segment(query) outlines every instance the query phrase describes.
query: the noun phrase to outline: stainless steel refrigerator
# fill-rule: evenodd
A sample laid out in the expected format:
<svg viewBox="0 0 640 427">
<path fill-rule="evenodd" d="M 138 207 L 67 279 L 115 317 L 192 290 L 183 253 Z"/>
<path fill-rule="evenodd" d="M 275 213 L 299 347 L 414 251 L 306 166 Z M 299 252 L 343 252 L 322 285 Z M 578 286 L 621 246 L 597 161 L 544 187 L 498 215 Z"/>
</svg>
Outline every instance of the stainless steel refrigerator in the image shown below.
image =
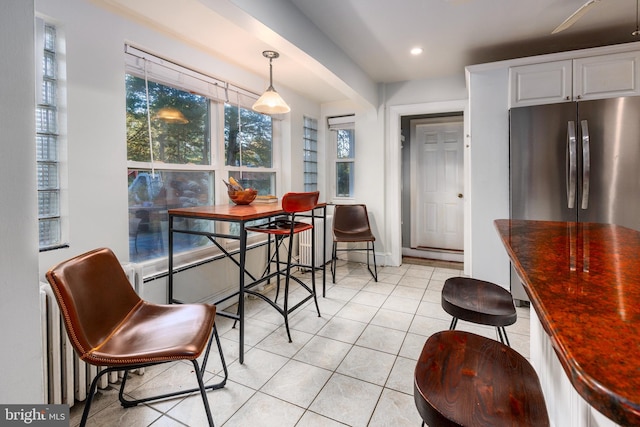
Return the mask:
<svg viewBox="0 0 640 427">
<path fill-rule="evenodd" d="M 612 223 L 640 230 L 640 96 L 514 108 L 510 112 L 510 216 L 515 219 L 549 220 Z M 522 300 L 528 299 L 513 268 L 510 287 L 514 298 Z"/>
</svg>

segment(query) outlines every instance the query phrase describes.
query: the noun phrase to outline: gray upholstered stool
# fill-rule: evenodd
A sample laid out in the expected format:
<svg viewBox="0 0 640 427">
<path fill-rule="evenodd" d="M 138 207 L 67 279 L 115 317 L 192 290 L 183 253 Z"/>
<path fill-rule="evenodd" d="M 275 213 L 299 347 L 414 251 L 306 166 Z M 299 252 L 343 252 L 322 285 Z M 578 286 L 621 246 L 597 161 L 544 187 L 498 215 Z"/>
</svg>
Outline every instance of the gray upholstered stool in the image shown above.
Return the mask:
<svg viewBox="0 0 640 427">
<path fill-rule="evenodd" d="M 515 323 L 517 319 L 517 314 L 510 292 L 493 283 L 476 279 L 464 277 L 453 277 L 446 280 L 441 294 L 441 303 L 444 310 L 453 317 L 449 330 L 455 329 L 458 319 L 474 323 L 492 326 L 496 327 L 498 337 L 502 343 L 510 346 L 504 327 Z"/>
</svg>

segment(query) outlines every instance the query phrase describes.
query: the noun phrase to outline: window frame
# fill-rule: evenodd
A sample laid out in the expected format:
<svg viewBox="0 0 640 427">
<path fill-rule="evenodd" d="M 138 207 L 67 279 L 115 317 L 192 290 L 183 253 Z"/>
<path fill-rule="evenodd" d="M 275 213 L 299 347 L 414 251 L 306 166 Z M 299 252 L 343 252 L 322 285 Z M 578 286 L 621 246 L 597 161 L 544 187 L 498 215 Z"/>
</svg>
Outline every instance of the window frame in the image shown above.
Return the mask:
<svg viewBox="0 0 640 427">
<path fill-rule="evenodd" d="M 152 58 L 156 70 L 165 65 L 169 66 L 172 72 L 183 70 L 190 75 L 186 78 L 194 80 L 198 84 L 208 84 L 210 88 L 204 95 L 202 90 L 196 92 L 192 87 L 176 85 L 163 79 L 157 79 L 147 76 L 148 80 L 173 87 L 180 90 L 195 92 L 207 98 L 210 104 L 209 125 L 210 129 L 209 164 L 177 164 L 127 160 L 127 171 L 141 169 L 161 171 L 183 171 L 188 172 L 205 171 L 213 173 L 212 204 L 223 204 L 230 203 L 223 179 L 227 180 L 230 174 L 240 174 L 244 172 L 265 172 L 274 174 L 273 191 L 276 192 L 280 182 L 281 172 L 280 163 L 281 121 L 271 115 L 272 134 L 271 139 L 271 149 L 272 163 L 270 168 L 265 167 L 231 166 L 225 164 L 225 103 L 250 110 L 251 105 L 258 95 L 214 78 L 189 69 L 165 59 L 159 58 L 127 45 L 125 49 L 128 65 L 124 72 L 144 79 L 139 70 L 131 67 L 132 61 Z M 222 251 L 213 245 L 209 245 L 202 247 L 194 247 L 173 256 L 182 264 L 194 262 L 221 255 Z M 167 254 L 146 260 L 132 261 L 143 265 L 144 272 L 155 273 L 164 271 L 167 267 Z M 216 232 L 223 233 L 229 232 L 229 224 L 225 222 L 215 222 Z M 222 243 L 227 250 L 234 249 L 239 243 L 234 239 L 225 239 Z M 252 244 L 262 240 L 264 236 L 250 236 L 248 243 Z"/>
<path fill-rule="evenodd" d="M 333 200 L 342 201 L 351 201 L 355 199 L 355 179 L 356 157 L 356 140 L 355 117 L 353 114 L 341 116 L 331 117 L 327 117 L 328 127 L 331 135 L 332 157 L 332 188 Z M 338 195 L 338 178 L 337 180 L 338 166 L 341 163 L 348 163 L 352 165 L 352 170 L 350 176 L 350 194 L 345 196 L 343 195 Z M 350 150 L 352 157 L 338 157 L 338 133 L 344 130 L 350 130 L 353 132 L 352 149 Z"/>
<path fill-rule="evenodd" d="M 36 144 L 37 180 L 39 237 L 38 241 L 39 251 L 43 252 L 68 247 L 68 232 L 67 228 L 68 212 L 66 194 L 64 190 L 66 186 L 66 150 L 64 134 L 66 130 L 64 123 L 62 110 L 66 101 L 66 88 L 64 72 L 64 37 L 58 25 L 42 18 L 35 17 L 36 39 L 36 130 L 34 143 Z M 44 243 L 42 237 L 42 231 L 43 223 L 52 220 L 57 221 L 57 240 Z M 52 166 L 55 170 L 55 185 L 42 187 L 41 173 L 46 168 L 40 168 L 45 165 Z M 43 197 L 44 194 L 53 194 L 57 206 L 56 213 L 43 214 L 42 207 L 46 202 Z M 38 126 L 42 119 L 43 115 L 41 111 L 46 109 L 50 111 L 49 119 L 54 124 L 46 130 L 42 129 Z M 42 146 L 40 142 L 42 138 L 48 140 L 47 145 L 53 140 L 53 149 Z M 40 156 L 44 150 L 53 153 L 53 158 Z M 53 37 L 52 46 L 47 46 L 47 37 Z M 52 67 L 51 73 L 46 73 L 47 63 Z M 44 90 L 45 83 L 49 84 L 50 91 Z"/>
</svg>

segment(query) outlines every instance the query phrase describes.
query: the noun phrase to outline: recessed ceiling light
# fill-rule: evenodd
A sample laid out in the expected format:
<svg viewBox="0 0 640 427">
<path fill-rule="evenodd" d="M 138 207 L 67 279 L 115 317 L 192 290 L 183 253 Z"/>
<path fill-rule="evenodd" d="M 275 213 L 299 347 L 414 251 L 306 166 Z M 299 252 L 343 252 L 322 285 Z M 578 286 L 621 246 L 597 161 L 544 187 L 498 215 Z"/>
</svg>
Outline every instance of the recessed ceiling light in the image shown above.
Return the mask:
<svg viewBox="0 0 640 427">
<path fill-rule="evenodd" d="M 410 53 L 415 56 L 416 55 L 421 55 L 419 54 L 423 53 L 423 49 L 420 47 L 415 47 L 411 49 Z"/>
</svg>

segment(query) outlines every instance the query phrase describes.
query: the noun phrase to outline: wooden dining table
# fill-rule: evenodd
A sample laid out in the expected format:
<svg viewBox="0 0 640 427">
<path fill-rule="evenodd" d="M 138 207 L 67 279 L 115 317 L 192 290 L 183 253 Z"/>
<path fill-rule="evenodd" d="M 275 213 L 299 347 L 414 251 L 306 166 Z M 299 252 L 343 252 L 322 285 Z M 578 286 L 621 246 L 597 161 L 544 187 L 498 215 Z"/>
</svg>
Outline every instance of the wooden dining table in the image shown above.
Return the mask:
<svg viewBox="0 0 640 427">
<path fill-rule="evenodd" d="M 212 303 L 219 304 L 237 296 L 238 300 L 238 309 L 236 313 L 220 310 L 216 314 L 237 320 L 239 325 L 239 363 L 244 363 L 244 344 L 245 330 L 244 307 L 244 289 L 259 279 L 246 269 L 247 240 L 246 226 L 250 223 L 286 214 L 280 203 L 254 203 L 246 205 L 220 204 L 218 205 L 168 209 L 168 303 L 180 303 L 184 302 L 174 298 L 174 285 L 173 276 L 179 270 L 174 267 L 174 234 L 178 233 L 205 236 L 229 259 L 238 267 L 239 274 L 237 291 Z M 324 247 L 326 243 L 326 203 L 319 203 L 311 212 L 302 214 L 297 214 L 296 217 L 300 216 L 309 217 L 314 227 L 316 219 L 323 219 L 323 257 L 321 265 L 313 267 L 322 271 L 323 296 L 326 289 L 326 251 Z M 177 218 L 187 219 L 208 220 L 214 222 L 210 230 L 191 230 L 185 227 L 176 227 L 175 222 Z M 239 244 L 237 249 L 229 251 L 216 239 L 227 239 L 238 240 Z M 220 228 L 215 222 L 238 224 L 237 233 Z"/>
</svg>

